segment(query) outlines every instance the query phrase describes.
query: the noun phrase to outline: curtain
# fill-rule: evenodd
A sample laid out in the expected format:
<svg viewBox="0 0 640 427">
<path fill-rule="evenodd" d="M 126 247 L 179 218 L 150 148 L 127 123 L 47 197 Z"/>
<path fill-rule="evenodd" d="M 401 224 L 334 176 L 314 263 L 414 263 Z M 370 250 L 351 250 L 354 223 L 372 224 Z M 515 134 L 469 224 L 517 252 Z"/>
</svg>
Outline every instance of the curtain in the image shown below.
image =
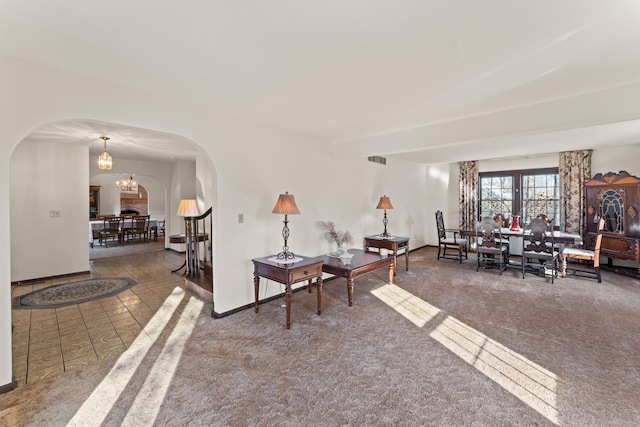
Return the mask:
<svg viewBox="0 0 640 427">
<path fill-rule="evenodd" d="M 460 187 L 459 191 L 460 195 L 459 218 L 459 226 L 461 230 L 469 230 L 474 229 L 477 215 L 478 195 L 478 184 L 479 180 L 478 161 L 465 161 L 459 163 Z"/>
<path fill-rule="evenodd" d="M 560 194 L 560 226 L 563 231 L 578 233 L 585 238 L 586 234 L 585 211 L 585 182 L 591 178 L 591 162 L 592 150 L 580 150 L 582 151 L 561 152 L 559 160 Z"/>
</svg>

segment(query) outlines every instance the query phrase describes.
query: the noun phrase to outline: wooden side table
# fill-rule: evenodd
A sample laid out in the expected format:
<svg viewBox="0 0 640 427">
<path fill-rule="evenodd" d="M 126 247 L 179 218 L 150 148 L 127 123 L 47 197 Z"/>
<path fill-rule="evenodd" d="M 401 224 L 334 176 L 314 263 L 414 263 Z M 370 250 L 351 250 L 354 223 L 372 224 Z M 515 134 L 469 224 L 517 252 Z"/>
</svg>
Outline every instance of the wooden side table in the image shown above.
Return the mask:
<svg viewBox="0 0 640 427">
<path fill-rule="evenodd" d="M 323 261 L 322 257 L 313 257 L 315 258 L 303 257 L 301 261 L 285 264 L 279 263 L 273 260 L 273 256 L 259 258 L 253 259 L 254 269 L 255 305 L 255 312 L 258 313 L 259 309 L 259 291 L 260 277 L 278 282 L 284 284 L 285 288 L 286 318 L 286 328 L 290 329 L 291 298 L 292 294 L 292 289 L 290 285 L 306 280 L 311 287 L 313 278 L 316 278 L 317 292 L 317 314 L 321 315 L 322 291 L 322 271 Z"/>
<path fill-rule="evenodd" d="M 375 251 L 371 251 L 370 248 L 377 248 L 379 253 L 379 249 L 386 249 L 392 251 L 393 261 L 394 276 L 396 274 L 398 250 L 404 249 L 406 267 L 406 271 L 408 271 L 409 265 L 409 238 L 396 236 L 394 237 L 381 237 L 378 235 L 374 235 L 365 237 L 365 252 L 377 252 Z"/>
<path fill-rule="evenodd" d="M 362 250 L 356 249 L 349 250 L 354 255 L 349 264 L 345 264 L 338 258 L 327 256 L 323 257 L 324 261 L 322 268 L 324 272 L 332 274 L 339 277 L 345 277 L 347 281 L 348 306 L 353 306 L 353 301 L 354 279 L 377 269 L 388 266 L 388 276 L 389 284 L 393 284 L 393 277 L 394 273 L 393 266 L 393 259 L 390 257 L 381 258 L 377 253 L 368 253 Z"/>
</svg>

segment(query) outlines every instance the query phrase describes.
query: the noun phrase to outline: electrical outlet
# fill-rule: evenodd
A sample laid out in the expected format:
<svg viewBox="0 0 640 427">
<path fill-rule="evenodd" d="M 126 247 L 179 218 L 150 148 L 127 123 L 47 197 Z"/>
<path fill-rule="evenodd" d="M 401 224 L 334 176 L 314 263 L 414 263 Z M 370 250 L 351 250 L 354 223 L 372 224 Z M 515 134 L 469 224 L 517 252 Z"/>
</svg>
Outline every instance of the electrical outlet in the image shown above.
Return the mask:
<svg viewBox="0 0 640 427">
<path fill-rule="evenodd" d="M 238 223 L 240 224 L 244 223 L 244 215 L 243 213 L 239 213 L 238 216 Z"/>
<path fill-rule="evenodd" d="M 50 217 L 60 217 L 61 215 L 60 210 L 50 210 Z"/>
</svg>

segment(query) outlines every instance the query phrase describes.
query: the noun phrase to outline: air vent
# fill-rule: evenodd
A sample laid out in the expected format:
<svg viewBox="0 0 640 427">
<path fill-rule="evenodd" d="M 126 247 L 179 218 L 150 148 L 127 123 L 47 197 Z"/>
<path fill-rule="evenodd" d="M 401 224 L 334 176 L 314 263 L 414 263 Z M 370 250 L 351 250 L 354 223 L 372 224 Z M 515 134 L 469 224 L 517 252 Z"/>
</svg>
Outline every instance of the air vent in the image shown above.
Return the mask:
<svg viewBox="0 0 640 427">
<path fill-rule="evenodd" d="M 381 156 L 369 156 L 368 159 L 371 162 L 377 163 L 379 164 L 386 165 L 386 158 Z"/>
</svg>

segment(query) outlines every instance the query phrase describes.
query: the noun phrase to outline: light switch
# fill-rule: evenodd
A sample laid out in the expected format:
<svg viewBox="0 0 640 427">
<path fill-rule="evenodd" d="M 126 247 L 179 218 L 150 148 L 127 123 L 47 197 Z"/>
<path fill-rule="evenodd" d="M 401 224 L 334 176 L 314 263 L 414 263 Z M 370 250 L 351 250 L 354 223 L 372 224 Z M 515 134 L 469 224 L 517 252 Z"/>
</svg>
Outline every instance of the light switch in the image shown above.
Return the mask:
<svg viewBox="0 0 640 427">
<path fill-rule="evenodd" d="M 239 213 L 238 216 L 238 223 L 240 224 L 244 223 L 244 215 L 243 213 Z"/>
<path fill-rule="evenodd" d="M 50 210 L 50 217 L 60 217 L 61 215 L 60 210 Z"/>
</svg>

